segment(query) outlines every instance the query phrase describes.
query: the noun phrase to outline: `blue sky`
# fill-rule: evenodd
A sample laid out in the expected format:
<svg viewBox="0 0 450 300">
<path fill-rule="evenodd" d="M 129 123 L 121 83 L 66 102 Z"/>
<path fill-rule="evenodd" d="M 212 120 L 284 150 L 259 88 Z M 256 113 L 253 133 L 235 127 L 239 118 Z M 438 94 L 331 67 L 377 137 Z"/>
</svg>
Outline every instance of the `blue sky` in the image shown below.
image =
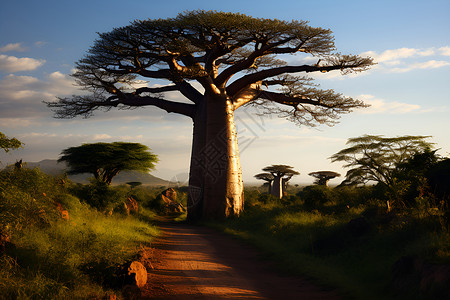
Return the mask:
<svg viewBox="0 0 450 300">
<path fill-rule="evenodd" d="M 78 92 L 69 75 L 73 70 L 74 62 L 81 58 L 96 38 L 96 32 L 104 32 L 138 19 L 175 17 L 181 11 L 199 9 L 239 12 L 256 17 L 307 20 L 311 26 L 330 28 L 334 33 L 338 52 L 371 56 L 379 63 L 371 70 L 357 75 L 341 76 L 339 72 L 314 75 L 324 89 L 331 88 L 346 95 L 364 100 L 373 106 L 343 116 L 338 124 L 333 127 L 321 126 L 316 128 L 298 127 L 276 116 L 261 118 L 242 108 L 236 112 L 244 177 L 244 182 L 254 182 L 252 176 L 269 164 L 289 164 L 301 173 L 293 182 L 313 182 L 308 173 L 320 170 L 331 170 L 346 174 L 339 164 L 331 163 L 328 157 L 345 147 L 347 138 L 368 134 L 379 134 L 387 136 L 410 135 L 431 135 L 441 155 L 450 155 L 450 83 L 450 1 L 395 1 L 252 1 L 177 1 L 37 1 L 16 1 L 3 1 L 0 5 L 0 131 L 25 143 L 24 149 L 0 154 L 2 167 L 21 158 L 27 161 L 38 161 L 42 159 L 56 159 L 64 148 L 91 142 L 133 141 L 148 145 L 160 158 L 155 175 L 169 180 L 188 172 L 192 127 L 190 120 L 154 108 L 100 113 L 89 119 L 60 120 L 52 118 L 51 112 L 42 104 L 42 100 L 52 100 L 56 96 L 67 96 Z M 292 58 L 293 63 L 300 60 Z"/>
</svg>

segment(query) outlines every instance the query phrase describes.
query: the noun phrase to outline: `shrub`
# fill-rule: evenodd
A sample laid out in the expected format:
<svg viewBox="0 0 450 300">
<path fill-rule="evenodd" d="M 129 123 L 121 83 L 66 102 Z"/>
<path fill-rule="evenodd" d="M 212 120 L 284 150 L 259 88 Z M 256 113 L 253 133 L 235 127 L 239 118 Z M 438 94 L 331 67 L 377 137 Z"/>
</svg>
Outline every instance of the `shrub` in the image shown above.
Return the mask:
<svg viewBox="0 0 450 300">
<path fill-rule="evenodd" d="M 125 186 L 121 186 L 113 187 L 104 182 L 98 180 L 92 179 L 88 185 L 84 185 L 78 184 L 71 187 L 70 191 L 83 201 L 90 205 L 92 207 L 102 211 L 106 210 L 111 211 L 116 208 L 120 205 L 126 200 L 129 189 Z"/>
<path fill-rule="evenodd" d="M 305 187 L 300 193 L 296 194 L 303 200 L 306 207 L 315 208 L 322 206 L 326 204 L 335 204 L 337 199 L 335 194 L 332 189 L 326 186 L 315 185 Z"/>
<path fill-rule="evenodd" d="M 140 244 L 145 245 L 159 232 L 147 222 L 154 218 L 154 213 L 139 210 L 139 216 L 106 215 L 70 194 L 66 190 L 64 181 L 45 174 L 36 169 L 0 171 L 0 233 L 8 235 L 9 243 L 0 252 L 0 299 L 85 299 L 90 298 L 101 299 L 105 294 L 107 289 L 108 271 L 115 269 L 120 264 L 132 258 L 140 249 Z M 127 188 L 120 186 L 107 191 L 109 198 L 102 205 L 115 202 L 114 195 L 126 195 Z M 70 219 L 66 220 L 61 218 L 56 203 L 69 211 Z M 93 187 L 75 186 L 79 190 L 93 191 Z M 99 197 L 102 186 L 96 186 Z M 107 274 L 99 277 L 98 274 Z"/>
</svg>

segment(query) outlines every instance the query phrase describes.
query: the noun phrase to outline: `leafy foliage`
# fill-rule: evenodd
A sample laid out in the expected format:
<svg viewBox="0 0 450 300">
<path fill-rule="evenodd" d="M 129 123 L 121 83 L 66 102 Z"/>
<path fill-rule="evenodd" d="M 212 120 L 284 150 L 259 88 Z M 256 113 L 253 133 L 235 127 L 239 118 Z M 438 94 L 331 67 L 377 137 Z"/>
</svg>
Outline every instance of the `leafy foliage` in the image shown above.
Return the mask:
<svg viewBox="0 0 450 300">
<path fill-rule="evenodd" d="M 315 171 L 317 172 L 312 172 L 307 175 L 309 175 L 316 178 L 315 182 L 313 183 L 320 185 L 327 185 L 329 180 L 341 176 L 339 173 L 331 171 Z"/>
<path fill-rule="evenodd" d="M 292 176 L 300 174 L 300 173 L 294 170 L 292 166 L 284 165 L 273 165 L 263 168 L 263 171 L 265 171 L 269 173 L 273 176 L 276 177 L 292 177 Z"/>
<path fill-rule="evenodd" d="M 0 170 L 0 232 L 2 240 L 0 246 L 0 298 L 11 299 L 74 299 L 101 298 L 108 294 L 114 294 L 107 282 L 119 266 L 132 258 L 140 249 L 141 245 L 146 245 L 158 232 L 156 228 L 141 220 L 153 220 L 154 214 L 142 209 L 139 216 L 125 216 L 120 214 L 106 215 L 81 202 L 75 197 L 67 192 L 67 180 L 46 175 L 37 169 L 24 169 Z M 62 219 L 58 206 L 67 210 L 69 219 Z M 9 243 L 3 245 L 5 236 Z"/>
<path fill-rule="evenodd" d="M 149 151 L 147 146 L 137 143 L 114 142 L 112 143 L 104 143 L 84 144 L 80 146 L 67 148 L 62 152 L 58 162 L 65 161 L 70 166 L 69 174 L 90 173 L 98 180 L 110 184 L 112 180 L 120 171 L 129 170 L 134 170 L 147 172 L 155 167 L 154 163 L 158 161 L 157 156 Z"/>
<path fill-rule="evenodd" d="M 343 73 L 364 71 L 373 64 L 372 59 L 335 53 L 334 39 L 329 29 L 311 27 L 304 21 L 290 21 L 256 18 L 237 13 L 196 10 L 182 13 L 174 18 L 150 20 L 137 20 L 124 27 L 116 28 L 110 32 L 99 34 L 99 38 L 86 56 L 77 63 L 77 71 L 74 76 L 80 86 L 90 91 L 91 95 L 60 98 L 58 102 L 48 103 L 49 107 L 55 108 L 57 117 L 65 118 L 80 115 L 88 117 L 97 109 L 102 108 L 108 110 L 114 107 L 128 108 L 151 105 L 172 112 L 194 117 L 196 111 L 205 100 L 203 96 L 207 94 L 224 94 L 233 101 L 235 109 L 245 104 L 250 103 L 298 123 L 310 125 L 331 122 L 352 109 L 365 106 L 362 102 L 342 95 L 331 90 L 320 90 L 311 83 L 311 78 L 304 76 L 296 76 L 295 73 L 324 72 L 340 69 Z M 315 65 L 287 66 L 281 55 L 298 53 L 311 54 L 319 59 Z M 137 87 L 143 78 L 163 79 L 172 83 L 157 88 Z M 190 100 L 192 104 L 166 100 L 163 93 L 177 91 Z M 197 80 L 205 90 L 204 94 L 189 83 Z M 229 83 L 232 77 L 237 79 Z"/>
<path fill-rule="evenodd" d="M 1 132 L 0 133 L 0 148 L 4 150 L 5 152 L 9 152 L 12 149 L 17 149 L 22 147 L 22 142 L 15 138 L 9 138 L 5 136 L 6 135 Z"/>
<path fill-rule="evenodd" d="M 380 183 L 389 187 L 394 183 L 395 171 L 397 166 L 405 162 L 417 153 L 431 148 L 432 144 L 425 140 L 430 136 L 405 136 L 388 138 L 378 135 L 364 135 L 364 136 L 348 139 L 347 144 L 351 146 L 346 148 L 331 156 L 332 162 L 345 162 L 344 167 L 351 168 L 347 173 L 345 181 L 341 184 L 364 184 L 370 182 Z"/>
<path fill-rule="evenodd" d="M 450 260 L 450 239 L 448 233 L 440 225 L 441 212 L 433 208 L 424 214 L 419 212 L 417 206 L 406 210 L 388 213 L 384 204 L 385 198 L 373 199 L 379 196 L 374 186 L 346 186 L 337 188 L 315 185 L 306 187 L 289 201 L 266 201 L 260 197 L 256 190 L 246 190 L 246 199 L 251 199 L 251 203 L 240 217 L 208 224 L 250 243 L 263 251 L 266 256 L 276 261 L 278 267 L 295 274 L 305 275 L 329 286 L 335 287 L 349 298 L 362 299 L 448 299 L 448 286 L 437 281 L 432 285 L 424 280 L 433 280 L 431 276 L 423 277 L 422 286 L 416 283 L 419 277 L 409 281 L 403 280 L 402 291 L 393 285 L 393 265 L 403 256 L 419 257 L 422 261 L 446 264 L 441 269 L 446 269 Z"/>
</svg>

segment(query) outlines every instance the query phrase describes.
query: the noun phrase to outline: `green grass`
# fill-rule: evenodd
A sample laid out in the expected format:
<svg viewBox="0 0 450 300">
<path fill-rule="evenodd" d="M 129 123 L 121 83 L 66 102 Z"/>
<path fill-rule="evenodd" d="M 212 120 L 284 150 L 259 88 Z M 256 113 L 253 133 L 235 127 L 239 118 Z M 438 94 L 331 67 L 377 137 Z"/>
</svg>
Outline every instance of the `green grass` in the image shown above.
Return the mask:
<svg viewBox="0 0 450 300">
<path fill-rule="evenodd" d="M 217 222 L 210 222 L 208 225 L 244 240 L 262 250 L 266 258 L 277 262 L 279 268 L 285 272 L 306 276 L 323 285 L 337 288 L 344 297 L 352 299 L 427 299 L 428 295 L 422 295 L 412 288 L 411 294 L 401 294 L 390 288 L 392 265 L 401 257 L 406 255 L 417 256 L 432 261 L 449 262 L 450 239 L 448 234 L 440 228 L 438 216 L 422 216 L 412 211 L 395 214 L 389 221 L 385 221 L 386 216 L 385 209 L 378 201 L 366 199 L 366 191 L 361 191 L 359 195 L 353 194 L 354 199 L 339 200 L 339 194 L 312 207 L 305 204 L 300 197 L 288 197 L 289 201 L 285 200 L 268 200 L 264 197 L 246 193 L 247 205 L 245 211 L 240 217 Z M 348 228 L 349 221 L 358 217 L 364 217 L 370 224 L 369 231 L 359 236 L 353 234 Z"/>
<path fill-rule="evenodd" d="M 74 299 L 101 298 L 108 293 L 120 295 L 115 285 L 118 276 L 116 272 L 124 263 L 134 258 L 142 247 L 148 245 L 159 232 L 157 227 L 151 224 L 157 215 L 151 211 L 141 208 L 138 214 L 128 215 L 114 212 L 110 215 L 89 206 L 67 192 L 57 179 L 41 173 L 37 170 L 21 170 L 20 173 L 3 171 L 0 175 L 0 229 L 8 234 L 13 246 L 8 247 L 4 253 L 0 254 L 0 299 Z M 69 212 L 69 220 L 62 219 L 56 207 L 56 201 Z"/>
</svg>

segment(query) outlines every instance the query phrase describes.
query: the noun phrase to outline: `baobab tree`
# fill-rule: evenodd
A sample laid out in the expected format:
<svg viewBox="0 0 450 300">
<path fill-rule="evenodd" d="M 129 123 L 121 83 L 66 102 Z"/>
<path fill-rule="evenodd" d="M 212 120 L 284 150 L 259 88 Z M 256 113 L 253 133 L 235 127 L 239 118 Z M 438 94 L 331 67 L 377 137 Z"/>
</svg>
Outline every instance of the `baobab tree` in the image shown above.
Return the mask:
<svg viewBox="0 0 450 300">
<path fill-rule="evenodd" d="M 266 181 L 266 183 L 268 186 L 268 194 L 271 194 L 272 188 L 272 183 L 274 179 L 274 176 L 270 173 L 258 173 L 260 174 L 256 174 L 254 177 L 257 179 Z"/>
<path fill-rule="evenodd" d="M 265 113 L 276 114 L 296 123 L 313 126 L 319 124 L 333 124 L 339 116 L 356 108 L 365 107 L 364 103 L 330 90 L 322 90 L 312 83 L 312 79 L 302 74 L 338 70 L 344 73 L 364 71 L 373 64 L 372 59 L 353 55 L 345 55 L 335 52 L 334 39 L 331 30 L 308 26 L 307 21 L 253 18 L 242 14 L 198 10 L 181 13 L 175 18 L 133 21 L 130 25 L 101 34 L 85 57 L 76 63 L 76 71 L 73 75 L 79 85 L 90 93 L 47 102 L 58 118 L 90 117 L 96 109 L 129 108 L 153 106 L 191 118 L 193 122 L 193 136 L 189 182 L 188 219 L 225 217 L 239 214 L 243 208 L 243 186 L 234 116 L 234 111 L 245 105 L 255 105 Z M 296 63 L 289 65 L 285 62 L 286 54 L 301 54 Z M 185 97 L 185 101 L 170 100 L 170 92 L 177 92 Z M 312 55 L 314 61 L 310 64 L 305 63 L 306 55 Z M 147 81 L 153 79 L 159 80 L 157 85 Z"/>
<path fill-rule="evenodd" d="M 293 171 L 293 167 L 286 165 L 273 165 L 263 168 L 263 170 L 269 173 L 274 177 L 272 187 L 271 194 L 281 199 L 284 193 L 284 191 L 288 181 L 295 175 L 299 175 L 300 173 L 294 170 Z"/>
<path fill-rule="evenodd" d="M 316 179 L 314 183 L 318 185 L 321 185 L 328 186 L 328 181 L 334 178 L 339 177 L 342 175 L 338 173 L 333 171 L 315 171 L 317 172 L 312 172 L 308 174 Z"/>
</svg>

